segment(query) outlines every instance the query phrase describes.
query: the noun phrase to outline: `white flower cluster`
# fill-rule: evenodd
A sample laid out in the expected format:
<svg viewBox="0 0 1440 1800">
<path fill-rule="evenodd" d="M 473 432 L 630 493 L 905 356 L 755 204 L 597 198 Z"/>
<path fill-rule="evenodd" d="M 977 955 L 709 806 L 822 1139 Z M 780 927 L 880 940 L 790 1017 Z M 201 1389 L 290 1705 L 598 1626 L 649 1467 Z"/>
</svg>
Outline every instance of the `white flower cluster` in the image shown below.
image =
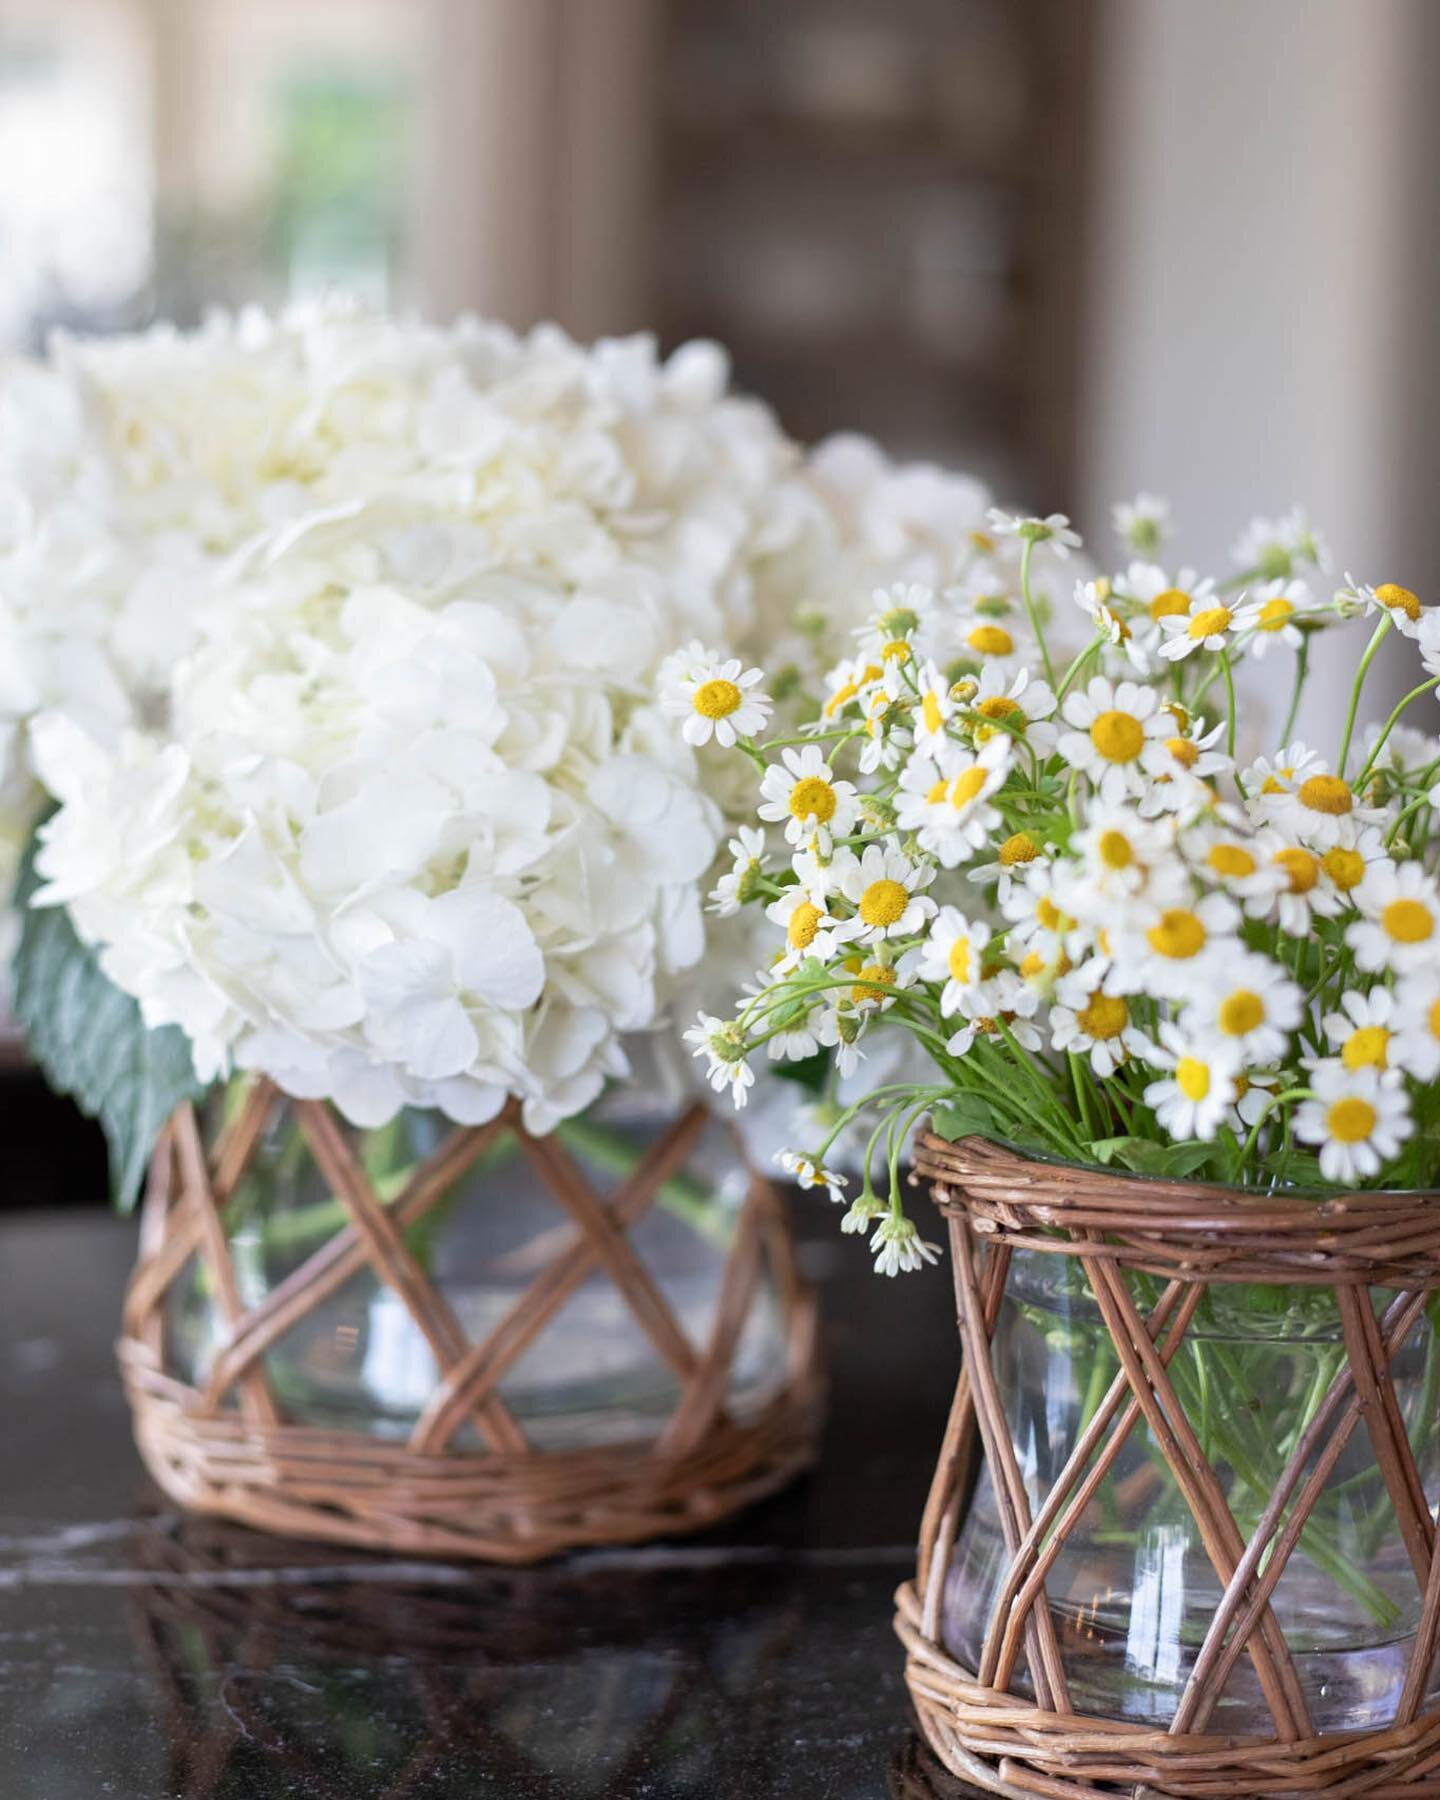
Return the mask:
<svg viewBox="0 0 1440 1800">
<path fill-rule="evenodd" d="M 866 1184 L 847 1213 L 847 1229 L 869 1228 L 881 1270 L 917 1267 L 929 1253 L 904 1215 L 894 1171 L 909 1124 L 929 1107 L 962 1100 L 987 1130 L 1073 1158 L 1246 1182 L 1430 1182 L 1440 1054 L 1440 737 L 1401 724 L 1403 711 L 1440 686 L 1438 619 L 1405 587 L 1348 585 L 1323 602 L 1308 584 L 1322 551 L 1300 515 L 1251 528 L 1239 550 L 1249 566 L 1219 581 L 1139 560 L 1112 576 L 1078 580 L 1071 619 L 1089 629 L 1074 652 L 1031 581 L 1036 558 L 1076 547 L 1066 519 L 991 515 L 992 539 L 973 574 L 943 593 L 912 583 L 880 593 L 853 655 L 832 670 L 800 738 L 746 747 L 759 773 L 758 829 L 741 833 L 714 905 L 760 905 L 785 939 L 734 1018 L 707 1015 L 690 1035 L 715 1084 L 743 1096 L 755 1051 L 803 1058 L 828 1048 L 838 1071 L 853 1069 L 873 1036 L 900 1025 L 928 1050 L 928 1075 L 886 1087 L 879 1100 L 893 1191 L 885 1203 Z M 1333 761 L 1282 733 L 1279 753 L 1239 767 L 1236 664 L 1285 644 L 1297 649 L 1295 699 L 1303 690 L 1309 634 L 1365 612 L 1375 620 Z M 1424 675 L 1388 721 L 1361 737 L 1354 729 L 1366 671 L 1392 629 L 1414 640 Z M 1157 547 L 1167 513 L 1147 499 L 1117 515 L 1122 533 Z M 786 1163 L 823 1185 L 834 1133 L 814 1153 Z"/>
<path fill-rule="evenodd" d="M 14 534 L 54 601 L 44 622 L 0 576 L 0 626 L 16 637 L 15 667 L 37 667 L 42 640 L 86 670 L 105 705 L 54 679 L 11 691 L 15 768 L 28 804 L 33 770 L 62 804 L 41 853 L 47 903 L 62 903 L 149 1020 L 181 1025 L 205 1074 L 253 1066 L 368 1123 L 412 1102 L 479 1119 L 517 1093 L 534 1129 L 584 1105 L 623 1062 L 618 1035 L 662 1023 L 668 1007 L 730 990 L 754 954 L 746 921 L 702 923 L 703 877 L 745 799 L 722 749 L 764 727 L 773 705 L 732 661 L 706 662 L 697 639 L 813 660 L 832 617 L 896 572 L 948 580 L 974 559 L 987 498 L 979 487 L 930 468 L 897 469 L 861 439 L 836 440 L 805 460 L 761 405 L 729 396 L 723 353 L 692 344 L 662 363 L 645 337 L 582 348 L 551 327 L 524 336 L 473 319 L 444 330 L 334 309 L 214 319 L 200 332 L 56 345 L 51 366 L 26 370 L 13 391 L 32 419 Z M 74 513 L 90 541 L 72 566 L 57 561 L 58 522 Z M 661 663 L 667 692 L 689 721 L 679 744 L 654 701 Z M 67 431 L 46 430 L 39 389 Z"/>
</svg>

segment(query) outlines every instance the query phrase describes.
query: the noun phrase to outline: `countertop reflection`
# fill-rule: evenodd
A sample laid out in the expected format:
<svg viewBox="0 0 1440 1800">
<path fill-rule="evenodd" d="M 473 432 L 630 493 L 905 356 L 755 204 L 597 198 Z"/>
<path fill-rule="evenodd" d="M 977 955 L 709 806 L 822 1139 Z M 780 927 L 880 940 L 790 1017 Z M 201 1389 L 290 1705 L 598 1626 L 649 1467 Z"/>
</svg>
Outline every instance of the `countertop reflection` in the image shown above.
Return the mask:
<svg viewBox="0 0 1440 1800">
<path fill-rule="evenodd" d="M 507 1800 L 957 1799 L 972 1792 L 938 1772 L 910 1728 L 889 1602 L 912 1563 L 914 1531 L 947 1404 L 955 1351 L 947 1281 L 876 1282 L 854 1244 L 835 1242 L 831 1216 L 800 1201 L 806 1257 L 824 1289 L 832 1376 L 831 1418 L 821 1467 L 794 1490 L 706 1537 L 614 1552 L 591 1552 L 525 1571 L 361 1557 L 325 1546 L 287 1542 L 166 1510 L 140 1472 L 110 1351 L 133 1235 L 127 1224 L 97 1215 L 0 1217 L 0 1792 L 9 1800 L 433 1800 L 495 1793 Z"/>
</svg>

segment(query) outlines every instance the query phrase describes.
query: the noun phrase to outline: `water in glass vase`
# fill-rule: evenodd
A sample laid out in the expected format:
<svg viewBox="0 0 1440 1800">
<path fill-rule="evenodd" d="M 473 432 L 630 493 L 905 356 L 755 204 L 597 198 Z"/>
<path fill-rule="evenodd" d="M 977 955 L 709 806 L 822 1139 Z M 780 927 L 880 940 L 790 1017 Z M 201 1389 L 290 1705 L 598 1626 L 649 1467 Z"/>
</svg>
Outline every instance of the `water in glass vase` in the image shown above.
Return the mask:
<svg viewBox="0 0 1440 1800">
<path fill-rule="evenodd" d="M 554 1452 L 654 1438 L 675 1408 L 681 1385 L 608 1274 L 595 1265 L 506 1368 L 498 1392 L 534 1448 Z M 404 1440 L 414 1428 L 440 1377 L 434 1353 L 403 1299 L 366 1266 L 276 1340 L 263 1359 L 268 1382 L 288 1421 Z M 578 1242 L 575 1224 L 512 1130 L 500 1134 L 435 1207 L 405 1230 L 405 1241 L 472 1345 L 483 1341 L 514 1313 L 538 1278 Z M 749 1180 L 730 1131 L 712 1119 L 626 1237 L 692 1348 L 702 1350 L 714 1325 L 726 1262 Z M 318 1166 L 287 1102 L 279 1102 L 248 1173 L 223 1213 L 240 1300 L 247 1310 L 263 1302 L 349 1222 Z M 654 1083 L 638 1081 L 612 1090 L 587 1113 L 558 1127 L 554 1141 L 599 1198 L 609 1199 L 676 1122 L 680 1109 Z M 767 1280 L 750 1310 L 731 1368 L 726 1408 L 738 1423 L 753 1417 L 784 1385 L 786 1340 L 778 1298 Z M 390 1202 L 454 1127 L 439 1114 L 407 1112 L 383 1128 L 353 1134 L 367 1177 L 381 1202 Z M 169 1360 L 180 1378 L 199 1385 L 227 1334 L 208 1281 L 199 1267 L 172 1289 L 167 1323 Z M 482 1449 L 480 1434 L 467 1423 L 452 1440 L 458 1448 Z"/>
<path fill-rule="evenodd" d="M 1167 1727 L 1181 1698 L 1223 1592 L 1189 1505 L 1142 1417 L 1063 1541 L 1045 1583 L 1075 1713 Z M 1271 1599 L 1315 1728 L 1323 1732 L 1379 1728 L 1391 1722 L 1419 1622 L 1421 1595 L 1364 1423 L 1356 1428 L 1323 1486 Z M 1333 1294 L 1323 1289 L 1216 1285 L 1202 1301 L 1168 1370 L 1177 1396 L 1246 1542 L 1347 1356 Z M 1032 1518 L 1045 1503 L 1120 1368 L 1119 1359 L 1081 1270 L 1066 1256 L 1016 1251 L 993 1343 L 996 1376 Z M 989 1473 L 979 1473 L 947 1578 L 943 1623 L 944 1646 L 967 1668 L 977 1671 L 1010 1565 Z M 1440 1363 L 1432 1300 L 1391 1365 L 1394 1390 L 1432 1515 L 1440 1488 Z M 1240 1655 L 1206 1730 L 1267 1735 L 1273 1722 L 1250 1656 Z M 1154 1308 L 1161 1285 L 1131 1274 L 1132 1293 L 1143 1314 Z M 1030 1693 L 1022 1651 L 1011 1686 Z M 1306 1473 L 1329 1436 L 1323 1431 Z M 1377 1310 L 1394 1297 L 1375 1292 Z"/>
</svg>

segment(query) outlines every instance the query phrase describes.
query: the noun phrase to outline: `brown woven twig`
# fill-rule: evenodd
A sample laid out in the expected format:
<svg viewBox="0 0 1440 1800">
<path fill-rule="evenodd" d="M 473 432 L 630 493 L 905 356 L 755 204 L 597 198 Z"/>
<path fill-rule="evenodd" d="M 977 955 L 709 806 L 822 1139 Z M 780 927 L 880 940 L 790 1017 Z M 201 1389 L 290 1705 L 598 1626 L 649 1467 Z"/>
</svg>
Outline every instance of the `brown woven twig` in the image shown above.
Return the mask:
<svg viewBox="0 0 1440 1800">
<path fill-rule="evenodd" d="M 627 1235 L 694 1149 L 709 1116 L 698 1106 L 679 1118 L 614 1194 L 602 1197 L 557 1143 L 525 1134 L 515 1108 L 488 1126 L 455 1129 L 388 1205 L 376 1195 L 345 1130 L 322 1103 L 295 1102 L 294 1113 L 313 1158 L 349 1221 L 255 1306 L 242 1304 L 222 1217 L 281 1099 L 267 1083 L 256 1083 L 207 1158 L 190 1108 L 175 1113 L 154 1156 L 142 1223 L 140 1257 L 127 1296 L 119 1353 L 142 1455 L 162 1490 L 187 1508 L 280 1532 L 393 1550 L 527 1563 L 577 1545 L 630 1542 L 704 1527 L 784 1484 L 812 1461 L 817 1439 L 821 1393 L 814 1298 L 796 1271 L 781 1200 L 771 1185 L 753 1174 L 735 1232 L 708 1343 L 692 1344 Z M 599 1270 L 611 1282 L 680 1390 L 675 1411 L 655 1439 L 556 1454 L 535 1448 L 501 1395 L 501 1379 L 577 1288 Z M 289 1422 L 265 1378 L 265 1353 L 366 1269 L 398 1295 L 434 1357 L 440 1378 L 406 1443 Z M 487 1336 L 474 1344 L 406 1242 L 406 1231 L 440 1203 L 500 1132 L 511 1132 L 571 1223 L 534 1241 L 535 1276 Z M 783 1312 L 788 1348 L 783 1384 L 755 1413 L 733 1419 L 725 1406 L 730 1368 L 768 1269 Z M 167 1356 L 165 1316 L 169 1295 L 194 1256 L 207 1273 L 228 1334 L 197 1386 L 177 1378 Z M 455 1440 L 473 1424 L 481 1447 L 467 1450 Z"/>
<path fill-rule="evenodd" d="M 898 1594 L 897 1630 L 907 1650 L 907 1679 L 925 1737 L 951 1772 L 1012 1800 L 1169 1796 L 1230 1800 L 1269 1795 L 1408 1800 L 1440 1795 L 1440 1710 L 1423 1711 L 1440 1637 L 1440 1565 L 1434 1524 L 1391 1379 L 1391 1364 L 1423 1318 L 1426 1297 L 1440 1286 L 1440 1198 L 1413 1194 L 1353 1194 L 1319 1200 L 1133 1177 L 1033 1160 L 975 1138 L 958 1143 L 923 1136 L 915 1159 L 949 1225 L 964 1362 L 922 1527 L 917 1579 Z M 1045 1578 L 1141 1419 L 1187 1505 L 1223 1592 L 1169 1729 L 1074 1714 L 1066 1700 L 1065 1671 L 1048 1606 Z M 1317 1733 L 1271 1599 L 1332 1470 L 1363 1425 L 1424 1603 L 1394 1719 L 1384 1730 Z M 1334 1291 L 1347 1356 L 1296 1445 L 1247 1543 L 1166 1372 L 1209 1285 L 1253 1282 L 1323 1286 Z M 1121 1367 L 1032 1519 L 992 1365 L 991 1345 L 1012 1253 L 1018 1247 L 1077 1259 Z M 974 1470 L 977 1437 L 987 1462 L 1009 1560 L 975 1672 L 960 1667 L 940 1643 L 943 1593 Z M 1235 1666 L 1248 1656 L 1272 1719 L 1272 1733 L 1238 1736 L 1205 1729 Z M 1166 1282 L 1148 1319 L 1136 1306 L 1124 1272 L 1137 1270 Z M 1377 1320 L 1369 1289 L 1398 1289 Z M 1034 1697 L 1014 1690 L 1022 1650 Z"/>
</svg>

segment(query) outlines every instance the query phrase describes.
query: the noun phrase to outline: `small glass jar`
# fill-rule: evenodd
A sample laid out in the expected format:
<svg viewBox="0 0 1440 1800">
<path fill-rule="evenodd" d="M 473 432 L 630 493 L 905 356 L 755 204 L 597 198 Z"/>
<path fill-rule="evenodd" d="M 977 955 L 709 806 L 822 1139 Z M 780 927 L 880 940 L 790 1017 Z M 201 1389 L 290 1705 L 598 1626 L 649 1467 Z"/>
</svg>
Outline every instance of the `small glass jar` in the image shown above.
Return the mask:
<svg viewBox="0 0 1440 1800">
<path fill-rule="evenodd" d="M 1168 1727 L 1223 1593 L 1188 1504 L 1142 1417 L 1061 1548 L 1045 1582 L 1075 1713 Z M 1364 1424 L 1356 1427 L 1323 1487 L 1271 1599 L 1316 1728 L 1320 1732 L 1367 1731 L 1392 1723 L 1423 1600 Z M 1169 1368 L 1171 1382 L 1243 1536 L 1248 1540 L 1295 1448 L 1347 1357 L 1333 1292 L 1322 1287 L 1210 1286 Z M 1044 1503 L 1120 1367 L 1114 1346 L 1078 1263 L 1066 1255 L 1015 1250 L 994 1338 L 993 1364 L 1032 1518 Z M 966 1668 L 975 1670 L 1009 1564 L 990 1476 L 980 1471 L 946 1580 L 942 1627 L 943 1645 Z M 1440 1359 L 1433 1297 L 1390 1367 L 1394 1390 L 1432 1513 L 1440 1490 Z M 1206 1730 L 1267 1735 L 1273 1724 L 1247 1653 L 1238 1659 Z M 1142 1315 L 1154 1308 L 1162 1285 L 1132 1272 L 1127 1278 Z M 1012 1686 L 1030 1694 L 1022 1657 Z M 1375 1290 L 1377 1308 L 1394 1296 Z M 1429 1705 L 1440 1691 L 1433 1673 Z"/>
<path fill-rule="evenodd" d="M 560 1452 L 655 1439 L 674 1411 L 682 1386 L 608 1273 L 593 1258 L 588 1273 L 503 1372 L 497 1392 L 534 1450 Z M 268 1385 L 286 1423 L 360 1432 L 401 1443 L 409 1437 L 440 1380 L 436 1357 L 402 1297 L 367 1264 L 269 1346 L 262 1362 Z M 405 1242 L 471 1345 L 480 1343 L 519 1305 L 539 1275 L 580 1238 L 573 1219 L 535 1165 L 519 1133 L 506 1128 L 432 1209 L 405 1230 Z M 713 1118 L 624 1239 L 649 1273 L 681 1331 L 698 1354 L 709 1341 L 750 1176 L 731 1131 Z M 241 1306 L 255 1308 L 349 1223 L 349 1215 L 317 1166 L 289 1101 L 277 1100 L 256 1153 L 222 1215 Z M 587 1112 L 558 1126 L 553 1139 L 603 1203 L 675 1124 L 686 1106 L 652 1071 L 611 1089 Z M 787 1379 L 786 1318 L 768 1273 L 748 1312 L 730 1368 L 725 1404 L 729 1418 L 743 1425 L 775 1398 Z M 211 1284 L 199 1261 L 170 1289 L 166 1318 L 167 1364 L 184 1383 L 202 1388 L 213 1357 L 230 1336 Z M 417 1168 L 456 1128 L 440 1114 L 408 1110 L 384 1127 L 350 1134 L 371 1187 L 382 1204 L 398 1196 Z M 474 1424 L 466 1422 L 449 1443 L 471 1453 L 485 1448 Z M 241 1097 L 233 1086 L 216 1104 L 234 1109 Z"/>
</svg>

